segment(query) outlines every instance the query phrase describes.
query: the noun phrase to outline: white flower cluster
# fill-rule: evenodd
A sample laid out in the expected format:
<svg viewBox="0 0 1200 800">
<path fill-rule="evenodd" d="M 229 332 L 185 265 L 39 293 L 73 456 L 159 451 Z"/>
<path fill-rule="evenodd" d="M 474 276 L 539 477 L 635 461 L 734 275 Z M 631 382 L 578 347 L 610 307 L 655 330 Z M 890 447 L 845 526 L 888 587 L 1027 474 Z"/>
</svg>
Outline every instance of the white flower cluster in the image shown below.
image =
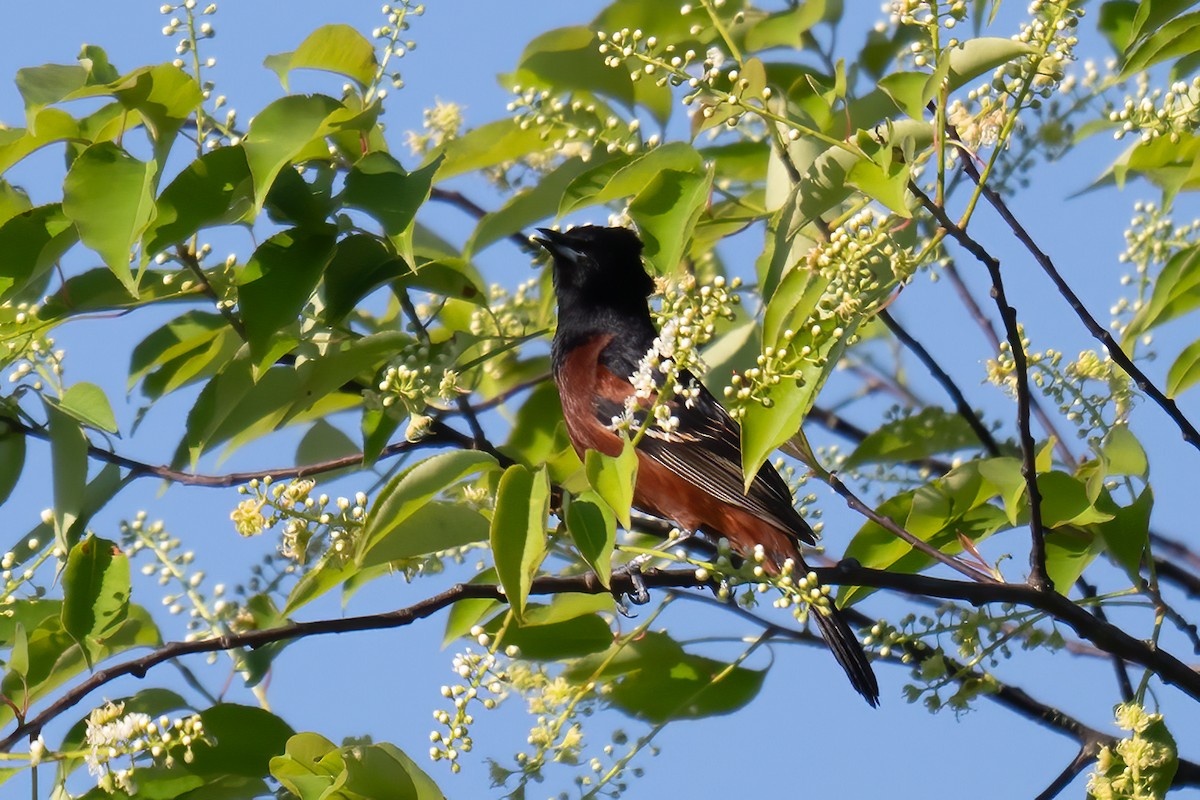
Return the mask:
<svg viewBox="0 0 1200 800">
<path fill-rule="evenodd" d="M 459 136 L 464 124 L 463 107 L 454 102 L 446 102 L 435 98 L 434 108 L 425 109 L 423 113 L 423 124 L 424 132 L 408 131 L 406 141 L 414 155 L 423 155 L 429 151 L 440 147 Z"/>
<path fill-rule="evenodd" d="M 359 491 L 353 498 L 341 497 L 333 498 L 323 493 L 317 496 L 311 494 L 316 485 L 312 479 L 294 479 L 287 483 L 274 483 L 269 475 L 238 488 L 239 493 L 254 495 L 238 505 L 231 516 L 242 535 L 254 535 L 283 523 L 279 552 L 285 559 L 302 566 L 328 551 L 337 557 L 348 558 L 356 535 L 364 524 L 369 500 L 365 493 Z"/>
<path fill-rule="evenodd" d="M 1142 143 L 1147 144 L 1164 135 L 1173 143 L 1178 143 L 1182 136 L 1194 133 L 1200 125 L 1200 76 L 1190 81 L 1175 81 L 1165 92 L 1161 89 L 1148 90 L 1148 73 L 1143 72 L 1138 75 L 1138 97 L 1126 97 L 1123 107 L 1109 111 L 1108 119 L 1112 122 L 1121 124 L 1114 134 L 1115 139 L 1120 140 L 1128 134 L 1138 134 Z"/>
<path fill-rule="evenodd" d="M 644 414 L 648 411 L 656 427 L 666 433 L 677 431 L 680 421 L 671 411 L 670 401 L 679 396 L 689 409 L 700 394 L 700 387 L 691 380 L 684 382 L 681 375 L 685 371 L 701 376 L 705 369 L 699 350 L 714 336 L 717 320 L 732 318 L 739 299 L 736 292 L 741 280 L 728 281 L 718 275 L 711 284 L 699 285 L 695 277 L 688 275 L 665 290 L 661 309 L 656 314 L 660 332 L 630 378 L 635 391 L 626 399 L 624 413 L 612 420 L 613 429 L 635 431 L 644 424 Z"/>
<path fill-rule="evenodd" d="M 546 89 L 514 85 L 511 90 L 515 96 L 506 107 L 521 130 L 537 130 L 542 137 L 560 157 L 591 156 L 593 142 L 602 145 L 608 153 L 625 153 L 631 155 L 659 144 L 661 137 L 656 133 L 644 139 L 641 134 L 641 121 L 636 118 L 626 120 L 620 117 L 607 105 L 590 98 L 586 101 L 574 98 L 571 94 L 555 95 Z"/>
<path fill-rule="evenodd" d="M 380 82 L 385 76 L 389 78 L 393 87 L 398 90 L 404 88 L 404 81 L 400 72 L 395 70 L 389 71 L 389 65 L 392 58 L 402 58 L 417 47 L 417 42 L 401 38 L 410 27 L 408 16 L 422 16 L 426 7 L 422 4 L 415 4 L 410 0 L 405 0 L 401 5 L 395 6 L 388 4 L 381 5 L 381 13 L 386 17 L 386 24 L 372 30 L 372 37 L 382 42 L 383 52 L 373 81 L 367 92 L 365 99 L 368 103 L 373 98 L 385 99 L 387 93 L 386 89 L 378 88 Z M 354 87 L 347 87 L 347 91 L 352 91 Z"/>
<path fill-rule="evenodd" d="M 434 719 L 445 729 L 430 732 L 430 756 L 433 761 L 447 760 L 453 773 L 458 773 L 462 767 L 458 761 L 460 752 L 469 752 L 473 745 L 469 728 L 475 719 L 469 712 L 470 703 L 477 700 L 488 710 L 493 709 L 506 694 L 508 677 L 494 651 L 494 641 L 478 624 L 471 629 L 470 634 L 485 650 L 481 653 L 474 653 L 470 647 L 454 657 L 451 668 L 462 682 L 441 687 L 442 696 L 453 701 L 453 713 L 443 710 L 433 711 Z M 511 658 L 519 654 L 516 646 L 509 646 L 504 653 Z"/>
<path fill-rule="evenodd" d="M 135 793 L 135 763 L 148 757 L 158 764 L 170 768 L 180 750 L 184 761 L 190 763 L 193 758 L 193 744 L 205 741 L 203 722 L 198 714 L 173 719 L 163 716 L 156 720 L 143 713 L 124 713 L 125 704 L 109 702 L 91 712 L 86 723 L 85 745 L 91 750 L 85 758 L 90 774 L 96 777 L 98 787 L 110 793 L 120 791 L 130 794 Z M 120 758 L 128 758 L 127 766 L 115 769 L 113 762 Z"/>
</svg>

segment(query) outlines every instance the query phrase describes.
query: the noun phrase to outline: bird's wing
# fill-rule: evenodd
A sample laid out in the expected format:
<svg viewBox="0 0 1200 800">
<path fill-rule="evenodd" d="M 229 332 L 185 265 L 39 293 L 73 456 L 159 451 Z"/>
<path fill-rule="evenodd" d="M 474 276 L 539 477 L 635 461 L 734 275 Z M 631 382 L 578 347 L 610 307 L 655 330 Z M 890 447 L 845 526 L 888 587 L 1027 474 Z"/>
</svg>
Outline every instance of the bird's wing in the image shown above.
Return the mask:
<svg viewBox="0 0 1200 800">
<path fill-rule="evenodd" d="M 700 392 L 689 404 L 677 397 L 669 402 L 672 415 L 678 419 L 678 427 L 668 433 L 652 423 L 638 444 L 638 450 L 685 480 L 723 502 L 746 511 L 767 522 L 794 533 L 802 542 L 813 543 L 817 537 L 793 506 L 793 499 L 788 486 L 771 465 L 765 463 L 745 492 L 741 460 L 740 427 L 713 395 L 688 371 L 679 374 L 684 387 L 696 387 Z M 606 426 L 625 412 L 625 399 L 635 391 L 628 377 L 636 370 L 636 363 L 625 373 L 617 372 L 631 366 L 607 351 L 599 364 L 600 379 L 597 383 L 596 416 Z"/>
</svg>

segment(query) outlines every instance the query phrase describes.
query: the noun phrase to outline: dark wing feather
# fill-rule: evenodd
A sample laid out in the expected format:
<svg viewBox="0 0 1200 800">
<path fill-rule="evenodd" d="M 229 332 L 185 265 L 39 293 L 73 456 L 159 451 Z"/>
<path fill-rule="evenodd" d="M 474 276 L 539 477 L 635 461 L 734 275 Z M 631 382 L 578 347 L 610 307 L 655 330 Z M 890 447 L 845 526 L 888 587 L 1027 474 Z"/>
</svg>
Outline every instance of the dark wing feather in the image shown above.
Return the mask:
<svg viewBox="0 0 1200 800">
<path fill-rule="evenodd" d="M 786 483 L 771 465 L 763 464 L 746 493 L 744 486 L 740 444 L 740 426 L 706 388 L 690 372 L 684 371 L 680 375 L 683 386 L 699 386 L 699 394 L 690 407 L 677 398 L 670 402 L 672 413 L 680 421 L 677 430 L 669 434 L 651 424 L 638 444 L 638 451 L 725 503 L 744 510 L 773 525 L 793 532 L 803 542 L 814 543 L 816 536 L 793 507 L 793 499 Z M 610 398 L 601 396 L 597 398 L 596 415 L 606 426 L 624 411 L 623 405 Z M 603 366 L 615 375 L 622 374 L 615 371 L 602 357 Z M 625 375 L 633 374 L 635 366 Z"/>
</svg>

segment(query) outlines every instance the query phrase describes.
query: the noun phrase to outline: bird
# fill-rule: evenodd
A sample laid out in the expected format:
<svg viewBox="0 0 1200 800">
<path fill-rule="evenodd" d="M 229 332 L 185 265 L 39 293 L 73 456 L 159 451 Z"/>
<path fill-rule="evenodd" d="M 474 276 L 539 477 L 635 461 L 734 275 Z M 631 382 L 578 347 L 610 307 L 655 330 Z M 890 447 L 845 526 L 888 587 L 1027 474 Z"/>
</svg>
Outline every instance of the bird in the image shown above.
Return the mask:
<svg viewBox="0 0 1200 800">
<path fill-rule="evenodd" d="M 613 457 L 621 453 L 625 442 L 613 423 L 626 409 L 626 399 L 636 391 L 631 379 L 658 336 L 647 300 L 655 291 L 655 283 L 642 264 L 643 243 L 635 232 L 629 228 L 580 225 L 563 232 L 541 227 L 533 240 L 551 254 L 553 282 L 559 317 L 551 349 L 552 371 L 561 401 L 568 436 L 581 459 L 589 448 Z M 690 402 L 671 400 L 671 415 L 679 421 L 669 432 L 650 424 L 636 444 L 637 466 L 632 506 L 643 512 L 672 522 L 689 535 L 701 532 L 714 540 L 726 538 L 733 553 L 751 559 L 759 547 L 765 570 L 778 575 L 788 558 L 801 575 L 808 573 L 799 545 L 816 543 L 816 534 L 795 509 L 788 485 L 770 464 L 763 464 L 746 490 L 741 455 L 740 426 L 715 397 L 686 369 L 679 376 L 679 383 L 690 387 Z M 824 640 L 856 690 L 873 708 L 880 701 L 877 679 L 859 641 L 842 613 L 830 604 L 811 611 Z"/>
</svg>

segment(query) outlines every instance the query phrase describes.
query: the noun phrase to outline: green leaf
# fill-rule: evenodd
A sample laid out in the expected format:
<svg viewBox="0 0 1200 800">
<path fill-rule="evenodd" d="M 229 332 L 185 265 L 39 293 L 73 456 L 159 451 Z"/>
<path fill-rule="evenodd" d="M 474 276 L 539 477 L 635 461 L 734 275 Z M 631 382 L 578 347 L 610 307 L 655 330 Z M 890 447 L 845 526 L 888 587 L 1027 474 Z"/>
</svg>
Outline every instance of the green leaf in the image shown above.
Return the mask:
<svg viewBox="0 0 1200 800">
<path fill-rule="evenodd" d="M 546 544 L 546 529 L 549 510 L 549 482 L 544 469 L 532 471 L 519 464 L 506 469 L 498 484 L 496 504 L 491 527 L 491 545 L 498 575 L 503 586 L 509 603 L 519 621 L 522 617 L 533 575 L 544 557 Z"/>
<path fill-rule="evenodd" d="M 315 289 L 323 271 L 333 257 L 336 233 L 331 225 L 318 230 L 296 228 L 276 234 L 259 246 L 243 268 L 238 295 L 251 356 L 261 366 L 270 349 L 272 338 L 281 330 L 293 323 Z"/>
<path fill-rule="evenodd" d="M 1104 550 L 1104 540 L 1090 531 L 1072 526 L 1067 526 L 1047 531 L 1045 536 L 1046 570 L 1057 591 L 1065 595 L 1073 586 L 1085 569 Z"/>
<path fill-rule="evenodd" d="M 863 439 L 845 462 L 847 468 L 869 463 L 880 463 L 917 461 L 937 454 L 953 452 L 978 446 L 978 439 L 968 423 L 959 415 L 934 407 L 926 407 L 917 413 L 885 424 Z"/>
<path fill-rule="evenodd" d="M 1200 380 L 1200 340 L 1197 340 L 1184 349 L 1172 364 L 1168 372 L 1166 387 L 1167 396 L 1174 398 Z"/>
<path fill-rule="evenodd" d="M 378 798 L 397 798 L 401 800 L 443 800 L 443 796 L 432 779 L 399 749 L 388 743 L 346 746 L 340 748 L 316 733 L 300 733 L 288 739 L 284 755 L 273 757 L 270 761 L 271 775 L 300 800 L 329 800 L 336 797 L 351 800 L 374 800 Z"/>
<path fill-rule="evenodd" d="M 562 197 L 558 213 L 564 215 L 589 205 L 601 204 L 641 194 L 652 180 L 665 170 L 701 174 L 705 171 L 701 156 L 690 144 L 683 142 L 672 142 L 652 149 L 624 164 L 618 159 L 591 165 L 569 184 Z"/>
<path fill-rule="evenodd" d="M 143 239 L 146 255 L 153 256 L 175 244 L 183 243 L 191 236 L 204 228 L 237 222 L 251 213 L 253 206 L 253 186 L 245 151 L 241 146 L 229 146 L 211 151 L 190 164 L 177 175 L 157 199 L 157 214 Z"/>
<path fill-rule="evenodd" d="M 90 641 L 85 654 L 83 647 L 64 630 L 58 616 L 47 617 L 34 629 L 28 629 L 29 668 L 25 677 L 9 671 L 0 686 L 0 691 L 19 707 L 34 703 L 85 670 L 107 658 L 135 647 L 153 647 L 161 645 L 161 637 L 145 609 L 136 605 L 130 605 L 127 619 L 103 638 Z M 0 704 L 0 724 L 5 724 L 12 719 L 12 709 L 6 704 Z"/>
<path fill-rule="evenodd" d="M 889 74 L 882 78 L 878 84 L 880 90 L 887 94 L 905 114 L 914 119 L 923 119 L 926 112 L 925 103 L 925 90 L 929 77 L 929 73 L 914 71 L 898 71 Z"/>
<path fill-rule="evenodd" d="M 1132 50 L 1127 52 L 1119 79 L 1124 80 L 1135 74 L 1166 60 L 1192 54 L 1200 48 L 1200 12 L 1193 12 L 1173 19 L 1155 30 L 1149 35 L 1133 46 Z"/>
<path fill-rule="evenodd" d="M 218 704 L 200 713 L 208 742 L 193 744 L 194 759 L 185 766 L 188 771 L 201 776 L 234 774 L 257 779 L 267 773 L 270 760 L 285 749 L 287 740 L 295 733 L 285 722 L 273 714 L 260 708 L 231 704 Z"/>
<path fill-rule="evenodd" d="M 80 138 L 81 133 L 78 121 L 62 110 L 50 108 L 40 111 L 27 129 L 0 129 L 0 173 L 4 172 L 33 152 L 52 143 Z"/>
<path fill-rule="evenodd" d="M 85 424 L 97 429 L 111 433 L 118 433 L 118 427 L 110 404 L 103 390 L 97 385 L 86 382 L 80 382 L 70 386 L 58 401 L 61 409 Z"/>
<path fill-rule="evenodd" d="M 378 544 L 391 536 L 401 524 L 438 494 L 470 475 L 497 468 L 493 456 L 478 451 L 462 450 L 437 455 L 411 466 L 391 480 L 379 493 L 365 523 L 356 559 L 361 563 L 368 553 Z"/>
<path fill-rule="evenodd" d="M 1146 477 L 1149 469 L 1146 453 L 1138 440 L 1125 424 L 1110 428 L 1100 448 L 1106 462 L 1108 475 L 1128 475 Z"/>
<path fill-rule="evenodd" d="M 616 520 L 611 506 L 596 492 L 585 492 L 569 500 L 564 513 L 568 530 L 581 556 L 592 569 L 605 587 L 609 586 L 612 569 L 611 563 L 616 540 Z"/>
<path fill-rule="evenodd" d="M 17 215 L 30 210 L 32 205 L 28 195 L 22 188 L 16 187 L 4 180 L 0 179 L 0 226 Z"/>
<path fill-rule="evenodd" d="M 284 89 L 288 90 L 288 72 L 298 69 L 314 69 L 335 73 L 352 79 L 364 90 L 375 78 L 378 66 L 373 45 L 352 27 L 342 24 L 331 24 L 319 27 L 304 40 L 295 51 L 268 56 L 263 64 L 277 74 Z"/>
<path fill-rule="evenodd" d="M 669 88 L 655 86 L 653 81 L 631 82 L 625 70 L 608 68 L 598 48 L 600 43 L 593 29 L 581 25 L 550 30 L 538 36 L 527 45 L 514 72 L 503 77 L 504 84 L 553 89 L 556 93 L 570 90 L 600 94 L 613 99 L 630 108 L 637 104 L 644 105 L 660 123 L 668 120 L 671 109 L 671 96 Z"/>
<path fill-rule="evenodd" d="M 228 324 L 221 314 L 192 310 L 170 321 L 148 335 L 133 348 L 130 360 L 128 388 L 132 388 L 140 380 L 155 370 L 212 342 Z"/>
<path fill-rule="evenodd" d="M 1042 498 L 1041 507 L 1042 520 L 1045 527 L 1051 529 L 1066 526 L 1077 526 L 1105 522 L 1112 519 L 1112 514 L 1103 511 L 1095 506 L 1089 497 L 1085 483 L 1064 472 L 1053 471 L 1038 475 L 1038 487 Z"/>
<path fill-rule="evenodd" d="M 470 630 L 485 618 L 505 606 L 501 602 L 488 598 L 470 598 L 457 601 L 452 605 L 447 617 L 442 646 L 444 648 L 457 639 L 469 634 Z M 498 578 L 494 567 L 488 567 L 472 577 L 467 583 L 473 585 L 497 583 Z"/>
<path fill-rule="evenodd" d="M 244 142 L 245 155 L 254 186 L 254 210 L 261 209 L 267 194 L 281 169 L 304 151 L 312 141 L 330 132 L 329 119 L 337 111 L 344 110 L 344 106 L 332 98 L 322 95 L 290 95 L 276 100 L 256 115 L 247 132 Z"/>
<path fill-rule="evenodd" d="M 532 623 L 532 617 L 539 612 L 551 611 L 554 607 L 528 604 L 523 621 L 511 620 L 497 642 L 500 649 L 513 645 L 519 647 L 521 659 L 553 661 L 584 656 L 604 651 L 613 643 L 613 632 L 608 622 L 595 613 L 587 613 L 538 624 Z M 501 614 L 484 627 L 489 634 L 497 635 L 503 626 L 505 614 Z M 599 597 L 608 601 L 608 610 L 611 610 L 611 598 Z"/>
<path fill-rule="evenodd" d="M 1148 485 L 1130 506 L 1110 508 L 1114 516 L 1111 520 L 1095 525 L 1095 529 L 1100 535 L 1109 554 L 1126 572 L 1135 585 L 1140 585 L 1142 559 L 1149 541 L 1149 526 L 1153 503 L 1153 493 Z"/>
<path fill-rule="evenodd" d="M 113 273 L 135 298 L 138 294 L 137 280 L 130 270 L 130 250 L 154 218 L 155 210 L 153 190 L 157 166 L 152 162 L 141 162 L 112 142 L 100 142 L 87 148 L 73 162 L 64 182 L 62 211 L 75 225 L 81 241 L 99 254 Z"/>
<path fill-rule="evenodd" d="M 394 255 L 378 237 L 367 234 L 351 234 L 338 242 L 332 258 L 324 272 L 324 315 L 326 322 L 332 325 L 339 323 L 354 309 L 357 303 L 377 288 L 410 272 L 408 265 L 400 258 Z"/>
<path fill-rule="evenodd" d="M 1036 51 L 1034 47 L 1027 43 L 1007 38 L 993 37 L 967 38 L 961 45 L 948 49 L 950 69 L 948 79 L 950 91 L 959 88 L 1002 65 L 1021 56 L 1031 54 Z"/>
<path fill-rule="evenodd" d="M 825 0 L 809 0 L 786 10 L 769 14 L 760 19 L 745 31 L 744 46 L 747 51 L 759 51 L 777 47 L 796 48 L 802 46 L 802 36 L 823 19 L 826 9 Z"/>
<path fill-rule="evenodd" d="M 861 159 L 855 163 L 846 176 L 847 182 L 901 217 L 908 218 L 912 215 L 906 200 L 907 187 L 910 173 L 908 165 L 900 162 L 895 162 L 886 167 L 871 160 Z"/>
<path fill-rule="evenodd" d="M 72 65 L 46 64 L 39 66 L 19 69 L 16 74 L 15 83 L 23 99 L 27 115 L 31 124 L 39 111 L 46 106 L 58 103 L 73 92 L 87 84 L 88 72 L 83 66 Z"/>
<path fill-rule="evenodd" d="M 629 214 L 637 225 L 644 244 L 643 256 L 658 274 L 671 274 L 677 269 L 709 197 L 715 168 L 711 166 L 701 175 L 669 169 L 658 173 L 649 183 L 629 204 Z"/>
<path fill-rule="evenodd" d="M 0 418 L 0 505 L 11 495 L 21 475 L 26 457 L 26 435 L 13 429 L 6 421 Z"/>
<path fill-rule="evenodd" d="M 419 208 L 429 196 L 433 178 L 442 165 L 443 156 L 438 156 L 415 172 L 407 173 L 390 154 L 382 152 L 368 153 L 354 165 L 347 176 L 343 198 L 345 205 L 362 209 L 379 221 L 388 236 L 397 236 L 408 228 Z"/>
<path fill-rule="evenodd" d="M 29 667 L 28 636 L 25 628 L 20 622 L 16 622 L 10 649 L 8 655 L 8 667 L 11 672 L 23 677 L 27 674 Z"/>
<path fill-rule="evenodd" d="M 588 481 L 600 499 L 608 505 L 624 529 L 631 528 L 630 512 L 632 504 L 638 466 L 637 450 L 628 439 L 623 439 L 622 450 L 617 456 L 613 457 L 594 450 L 588 450 L 585 454 L 585 469 Z"/>
<path fill-rule="evenodd" d="M 354 441 L 341 430 L 324 419 L 320 419 L 305 433 L 297 447 L 295 459 L 295 463 L 303 465 L 319 463 L 345 457 L 357 456 L 359 451 Z M 335 477 L 340 473 L 332 473 L 329 477 Z"/>
<path fill-rule="evenodd" d="M 1098 30 L 1104 35 L 1115 54 L 1119 56 L 1123 55 L 1132 38 L 1133 21 L 1138 11 L 1139 3 L 1134 0 L 1110 0 L 1101 4 L 1099 11 Z"/>
<path fill-rule="evenodd" d="M 102 639 L 121 624 L 128 616 L 131 590 L 129 561 L 116 543 L 90 535 L 70 549 L 64 573 L 63 586 L 62 627 L 71 637 L 82 643 L 94 639 Z"/>
<path fill-rule="evenodd" d="M 480 170 L 549 149 L 550 143 L 542 138 L 542 130 L 533 125 L 524 129 L 511 119 L 501 119 L 473 129 L 447 143 L 444 150 L 444 160 L 436 175 L 435 182 L 442 182 L 459 175 Z"/>
<path fill-rule="evenodd" d="M 88 470 L 88 442 L 78 422 L 64 412 L 47 402 L 45 407 L 48 416 L 54 484 L 54 517 L 56 542 L 61 546 L 68 547 L 73 543 L 69 537 L 81 516 Z"/>
<path fill-rule="evenodd" d="M 1141 334 L 1193 310 L 1200 306 L 1200 246 L 1193 245 L 1177 252 L 1168 262 L 1155 282 L 1151 298 L 1137 313 L 1126 328 L 1123 337 L 1125 343 L 1131 342 Z"/>
<path fill-rule="evenodd" d="M 469 544 L 489 540 L 489 520 L 472 508 L 461 503 L 431 501 L 415 510 L 366 551 L 361 560 L 361 566 L 365 568 L 441 551 L 452 550 Z"/>
<path fill-rule="evenodd" d="M 694 719 L 731 713 L 743 707 L 758 695 L 766 673 L 690 654 L 664 633 L 648 632 L 636 640 L 622 645 L 616 654 L 602 653 L 577 661 L 564 676 L 569 680 L 584 680 L 604 664 L 596 680 L 611 687 L 610 701 L 617 707 L 638 718 L 657 723 L 680 719 Z"/>
</svg>

